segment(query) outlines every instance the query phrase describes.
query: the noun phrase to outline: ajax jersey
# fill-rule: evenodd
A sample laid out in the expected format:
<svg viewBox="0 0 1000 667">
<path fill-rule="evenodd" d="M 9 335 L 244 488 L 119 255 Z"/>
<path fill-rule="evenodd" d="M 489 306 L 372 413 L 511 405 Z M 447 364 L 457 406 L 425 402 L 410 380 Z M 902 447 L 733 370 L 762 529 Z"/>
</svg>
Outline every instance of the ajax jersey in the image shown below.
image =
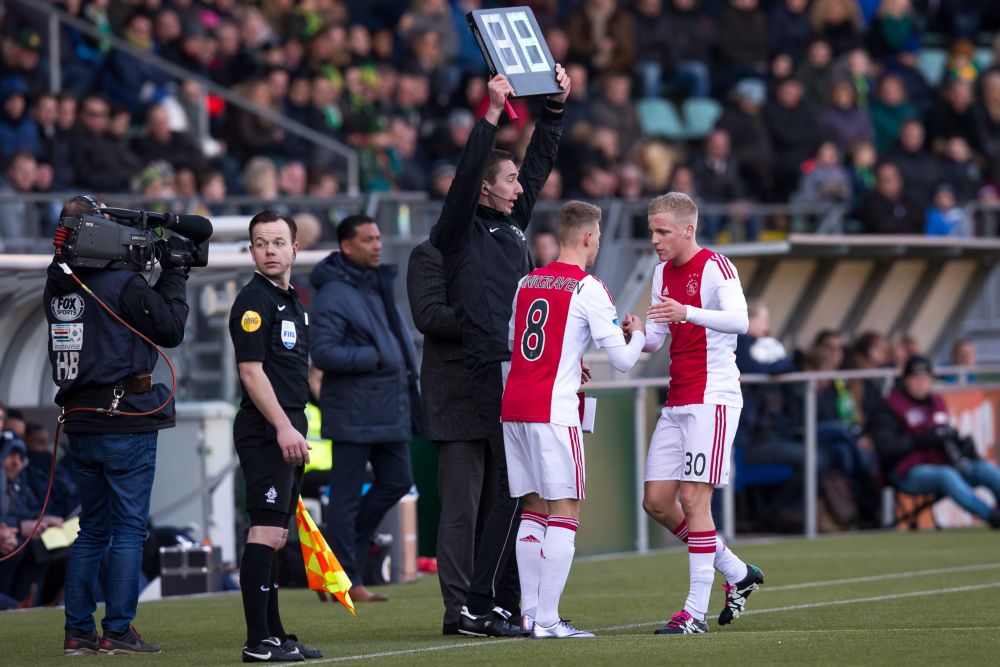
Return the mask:
<svg viewBox="0 0 1000 667">
<path fill-rule="evenodd" d="M 604 284 L 575 265 L 554 262 L 525 276 L 518 285 L 509 327 L 509 342 L 512 352 L 511 366 L 503 394 L 501 421 L 552 423 L 565 426 L 580 426 L 578 391 L 580 387 L 582 358 L 592 339 L 601 347 L 625 346 L 625 342 L 613 300 Z"/>
<path fill-rule="evenodd" d="M 723 333 L 688 322 L 658 324 L 648 320 L 647 331 L 670 335 L 670 382 L 666 406 L 709 404 L 742 407 L 742 397 L 735 357 L 737 334 Z M 668 261 L 658 264 L 654 271 L 651 292 L 651 304 L 658 304 L 668 297 L 684 305 L 717 311 L 746 310 L 746 300 L 735 268 L 725 256 L 703 249 L 683 265 L 677 266 Z"/>
</svg>

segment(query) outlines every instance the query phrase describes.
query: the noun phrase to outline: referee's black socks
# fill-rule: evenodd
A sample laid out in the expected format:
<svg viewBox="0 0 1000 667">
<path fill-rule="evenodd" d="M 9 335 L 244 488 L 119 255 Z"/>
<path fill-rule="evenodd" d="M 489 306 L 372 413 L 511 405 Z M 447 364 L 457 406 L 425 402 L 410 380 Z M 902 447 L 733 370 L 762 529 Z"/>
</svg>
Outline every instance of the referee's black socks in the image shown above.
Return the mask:
<svg viewBox="0 0 1000 667">
<path fill-rule="evenodd" d="M 279 552 L 275 551 L 273 557 L 271 572 L 271 580 L 272 584 L 267 609 L 267 619 L 270 635 L 284 641 L 287 637 L 280 618 L 278 602 L 278 581 L 280 569 L 279 562 Z"/>
<path fill-rule="evenodd" d="M 247 646 L 251 648 L 258 646 L 262 641 L 273 635 L 269 630 L 269 601 L 272 595 L 272 566 L 275 556 L 275 550 L 266 545 L 255 543 L 246 543 L 240 569 L 240 582 L 247 629 Z"/>
</svg>

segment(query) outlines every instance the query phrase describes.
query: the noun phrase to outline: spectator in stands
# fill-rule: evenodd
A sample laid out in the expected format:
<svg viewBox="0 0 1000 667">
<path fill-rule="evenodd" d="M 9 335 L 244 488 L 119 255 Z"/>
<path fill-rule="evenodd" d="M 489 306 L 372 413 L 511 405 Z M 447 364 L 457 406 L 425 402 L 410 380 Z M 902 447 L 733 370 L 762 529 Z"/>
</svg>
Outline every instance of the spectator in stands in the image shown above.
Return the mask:
<svg viewBox="0 0 1000 667">
<path fill-rule="evenodd" d="M 310 279 L 317 292 L 311 314 L 310 351 L 314 365 L 324 372 L 320 398 L 323 437 L 333 440 L 330 510 L 326 533 L 328 541 L 352 583 L 351 597 L 359 602 L 388 599 L 367 589 L 357 560 L 386 513 L 412 486 L 409 444 L 412 435 L 421 433 L 421 404 L 417 390 L 418 375 L 412 341 L 393 298 L 395 267 L 381 265 L 381 233 L 371 218 L 357 214 L 344 219 L 337 228 L 341 252 L 331 253 L 313 272 Z M 362 497 L 366 466 L 370 461 L 376 480 Z"/>
<path fill-rule="evenodd" d="M 306 167 L 300 162 L 295 160 L 291 160 L 283 163 L 278 171 L 277 181 L 279 196 L 284 197 L 299 198 L 306 194 L 308 177 Z"/>
<path fill-rule="evenodd" d="M 794 59 L 798 59 L 805 54 L 813 35 L 812 27 L 809 20 L 808 8 L 809 0 L 782 0 L 772 6 L 768 16 L 769 53 L 773 55 L 780 53 L 788 54 Z"/>
<path fill-rule="evenodd" d="M 674 44 L 671 39 L 673 31 L 670 15 L 664 11 L 663 0 L 635 0 L 630 7 L 635 38 L 636 68 L 641 84 L 642 97 L 659 97 L 664 79 L 671 77 L 676 72 L 677 60 Z"/>
<path fill-rule="evenodd" d="M 905 332 L 901 332 L 892 338 L 889 344 L 889 367 L 895 367 L 897 371 L 902 372 L 909 358 L 916 356 L 923 356 L 919 341 L 911 334 Z"/>
<path fill-rule="evenodd" d="M 804 100 L 815 108 L 820 108 L 826 104 L 832 78 L 832 52 L 828 42 L 817 38 L 809 44 L 805 60 L 799 64 L 795 71 L 795 78 L 802 83 L 804 90 Z"/>
<path fill-rule="evenodd" d="M 32 202 L 14 199 L 15 200 L 0 203 L 0 242 L 13 240 L 39 238 L 42 230 L 38 207 Z M 38 165 L 34 157 L 27 152 L 19 152 L 12 156 L 7 163 L 3 179 L 0 179 L 0 193 L 9 194 L 24 194 L 32 192 L 36 182 Z"/>
<path fill-rule="evenodd" d="M 766 199 L 771 191 L 773 179 L 772 171 L 774 166 L 775 156 L 767 126 L 761 111 L 767 96 L 766 85 L 759 79 L 742 79 L 730 93 L 730 102 L 719 121 L 717 127 L 730 133 L 732 154 L 739 166 L 742 180 L 757 198 Z"/>
<path fill-rule="evenodd" d="M 51 167 L 53 171 L 51 187 L 52 191 L 64 191 L 70 188 L 75 179 L 71 161 L 69 133 L 61 129 L 58 124 L 58 102 L 56 97 L 50 94 L 45 94 L 38 97 L 35 102 L 32 114 L 38 129 L 38 136 L 41 149 L 40 160 Z"/>
<path fill-rule="evenodd" d="M 278 196 L 278 173 L 274 163 L 271 159 L 263 156 L 258 156 L 251 159 L 244 168 L 243 177 L 243 185 L 247 194 L 265 202 L 276 200 Z M 260 209 L 260 204 L 254 206 Z"/>
<path fill-rule="evenodd" d="M 225 176 L 222 171 L 216 170 L 209 170 L 201 174 L 198 179 L 198 189 L 200 198 L 202 202 L 207 208 L 211 215 L 219 215 L 224 213 L 226 209 L 225 205 L 227 194 L 227 188 Z"/>
<path fill-rule="evenodd" d="M 903 181 L 898 168 L 894 164 L 888 162 L 880 164 L 876 171 L 876 188 L 862 202 L 858 215 L 865 233 L 880 234 L 922 234 L 924 229 L 923 212 L 918 204 L 907 197 L 903 188 Z"/>
<path fill-rule="evenodd" d="M 592 74 L 599 76 L 611 71 L 632 71 L 635 64 L 635 40 L 632 20 L 627 11 L 615 0 L 582 0 L 569 14 L 568 32 L 570 40 L 570 53 L 574 60 L 585 63 Z"/>
<path fill-rule="evenodd" d="M 27 86 L 19 76 L 8 76 L 0 80 L 0 158 L 7 160 L 17 152 L 26 152 L 38 158 L 41 153 L 38 128 L 27 108 Z"/>
<path fill-rule="evenodd" d="M 25 82 L 27 90 L 33 95 L 39 94 L 48 89 L 48 67 L 42 67 L 41 52 L 42 40 L 38 31 L 29 27 L 25 27 L 18 30 L 12 35 L 4 39 L 0 51 L 0 77 L 17 76 Z"/>
<path fill-rule="evenodd" d="M 158 160 L 165 160 L 177 167 L 185 166 L 197 170 L 205 169 L 205 161 L 201 150 L 187 133 L 172 131 L 169 113 L 165 105 L 159 104 L 151 107 L 147 113 L 142 134 L 132 142 L 132 151 L 143 164 Z"/>
<path fill-rule="evenodd" d="M 230 155 L 241 161 L 249 159 L 256 155 L 274 155 L 282 153 L 285 136 L 284 130 L 272 121 L 236 107 L 229 107 L 228 112 L 229 117 L 226 123 L 226 135 Z M 278 109 L 277 101 L 272 99 L 267 82 L 262 79 L 256 79 L 242 86 L 239 91 L 256 105 L 273 111 Z"/>
<path fill-rule="evenodd" d="M 396 28 L 397 33 L 402 40 L 409 41 L 417 34 L 428 29 L 436 33 L 443 58 L 448 61 L 453 61 L 459 50 L 459 33 L 451 19 L 451 11 L 447 0 L 413 0 L 410 9 L 401 16 Z M 464 32 L 469 32 L 467 27 Z"/>
<path fill-rule="evenodd" d="M 830 329 L 823 329 L 816 334 L 811 349 L 815 349 L 822 348 L 832 354 L 832 358 L 830 364 L 833 368 L 838 369 L 842 368 L 845 356 L 844 341 L 843 336 L 837 331 Z"/>
<path fill-rule="evenodd" d="M 438 128 L 429 141 L 434 160 L 442 160 L 455 164 L 458 160 L 475 123 L 475 118 L 469 109 L 458 108 L 451 111 L 443 124 L 439 124 Z"/>
<path fill-rule="evenodd" d="M 49 478 L 52 465 L 53 445 L 51 436 L 45 427 L 36 423 L 27 423 L 24 440 L 27 451 L 28 466 L 24 472 L 24 482 L 35 497 L 40 500 L 44 499 L 48 490 Z M 76 484 L 73 477 L 71 457 L 63 456 L 57 463 L 47 512 L 65 519 L 79 507 L 80 501 Z"/>
<path fill-rule="evenodd" d="M 800 185 L 799 196 L 800 201 L 810 203 L 830 203 L 849 204 L 851 200 L 851 177 L 847 170 L 842 166 L 839 153 L 835 145 L 828 141 L 822 143 L 817 150 L 815 158 L 803 164 L 803 174 Z"/>
<path fill-rule="evenodd" d="M 927 209 L 925 225 L 925 233 L 929 236 L 969 236 L 969 231 L 965 224 L 965 216 L 961 208 L 957 207 L 954 189 L 951 185 L 945 183 L 937 186 L 934 192 L 932 205 Z"/>
<path fill-rule="evenodd" d="M 935 94 L 918 68 L 920 45 L 917 40 L 909 40 L 904 46 L 903 50 L 886 62 L 886 72 L 896 75 L 903 81 L 908 98 L 917 108 L 921 117 L 925 117 L 931 110 L 935 99 Z"/>
<path fill-rule="evenodd" d="M 149 64 L 122 50 L 114 50 L 109 53 L 105 65 L 105 70 L 101 79 L 101 87 L 110 100 L 124 105 L 136 116 L 143 117 L 148 107 L 161 101 L 168 95 L 169 77 L 160 69 Z M 141 11 L 135 11 L 125 22 L 123 33 L 124 37 L 134 49 L 146 53 L 154 53 L 153 26 L 150 17 Z"/>
<path fill-rule="evenodd" d="M 122 192 L 127 191 L 130 178 L 133 174 L 131 166 L 123 157 L 116 143 L 108 134 L 110 122 L 110 105 L 102 96 L 92 94 L 85 97 L 81 104 L 77 128 L 71 140 L 71 151 L 73 168 L 76 174 L 77 185 L 94 192 Z"/>
<path fill-rule="evenodd" d="M 829 94 L 829 101 L 825 109 L 820 113 L 818 121 L 823 138 L 834 142 L 841 151 L 845 151 L 854 143 L 860 141 L 874 141 L 874 133 L 868 113 L 858 107 L 856 90 L 851 82 L 842 80 L 835 83 Z"/>
<path fill-rule="evenodd" d="M 898 53 L 904 48 L 908 40 L 914 40 L 919 38 L 918 19 L 910 0 L 881 0 L 878 12 L 872 23 L 868 26 L 868 49 L 873 57 L 883 59 Z"/>
<path fill-rule="evenodd" d="M 906 90 L 901 79 L 893 74 L 886 74 L 879 83 L 877 97 L 870 105 L 871 122 L 874 130 L 876 150 L 882 155 L 891 148 L 898 138 L 903 122 L 918 117 L 918 109 L 906 98 Z"/>
<path fill-rule="evenodd" d="M 927 125 L 928 133 L 934 152 L 943 153 L 948 139 L 955 136 L 963 137 L 970 146 L 978 144 L 976 117 L 974 108 L 975 96 L 974 85 L 970 82 L 952 78 L 946 85 L 943 99 L 939 100 L 929 117 Z"/>
<path fill-rule="evenodd" d="M 763 110 L 763 118 L 773 145 L 775 160 L 773 200 L 783 202 L 799 187 L 799 177 L 803 164 L 813 156 L 821 140 L 815 109 L 804 98 L 804 87 L 797 80 L 789 78 L 778 84 L 774 100 L 767 102 Z"/>
<path fill-rule="evenodd" d="M 974 340 L 967 339 L 958 339 L 954 342 L 949 356 L 949 360 L 952 365 L 962 367 L 961 371 L 950 378 L 945 378 L 960 384 L 966 384 L 978 381 L 978 379 L 975 373 L 970 372 L 969 369 L 977 364 L 977 352 Z"/>
<path fill-rule="evenodd" d="M 982 459 L 974 441 L 970 437 L 960 435 L 951 424 L 943 398 L 932 391 L 932 366 L 926 357 L 913 357 L 907 363 L 899 383 L 872 418 L 869 427 L 883 466 L 891 482 L 898 490 L 911 494 L 937 494 L 949 497 L 967 511 L 996 528 L 1000 528 L 1000 470 L 996 465 Z M 974 493 L 975 486 L 985 486 L 992 492 L 998 505 L 992 508 Z"/>
<path fill-rule="evenodd" d="M 906 195 L 922 208 L 929 206 L 934 187 L 944 178 L 940 160 L 925 148 L 925 127 L 919 119 L 914 118 L 904 122 L 901 127 L 897 144 L 888 154 L 887 159 L 897 165 L 902 176 Z"/>
<path fill-rule="evenodd" d="M 872 331 L 868 331 L 859 335 L 851 346 L 845 368 L 866 370 L 892 367 L 892 361 L 890 357 L 890 347 L 887 340 L 882 334 Z M 860 408 L 860 415 L 864 424 L 871 414 L 878 408 L 882 393 L 882 385 L 880 380 L 875 378 L 849 380 L 848 386 L 854 398 L 855 405 Z"/>
<path fill-rule="evenodd" d="M 668 86 L 680 88 L 691 97 L 707 97 L 711 89 L 711 75 L 708 64 L 710 59 L 710 48 L 715 39 L 715 24 L 712 16 L 701 7 L 701 0 L 670 0 L 667 12 L 671 29 L 670 43 L 678 64 L 673 74 L 665 82 Z"/>
<path fill-rule="evenodd" d="M 457 68 L 447 60 L 441 46 L 439 33 L 431 28 L 424 28 L 413 33 L 409 41 L 409 46 L 412 56 L 412 64 L 416 71 L 426 76 L 430 85 L 431 102 L 439 108 L 444 108 L 457 88 L 460 74 Z"/>
<path fill-rule="evenodd" d="M 872 141 L 859 141 L 850 147 L 850 170 L 852 185 L 852 202 L 855 208 L 859 208 L 860 206 L 874 190 L 876 183 L 876 167 L 878 163 L 878 157 Z"/>
<path fill-rule="evenodd" d="M 993 70 L 985 74 L 981 80 L 981 99 L 974 109 L 976 124 L 976 133 L 979 138 L 978 151 L 982 153 L 986 160 L 987 166 L 987 179 L 994 183 L 1000 183 L 1000 71 Z"/>
<path fill-rule="evenodd" d="M 558 240 L 554 231 L 550 228 L 541 228 L 534 232 L 531 241 L 531 250 L 536 266 L 540 268 L 545 266 L 554 261 L 558 257 L 559 251 L 559 247 Z"/>
<path fill-rule="evenodd" d="M 620 153 L 627 154 L 641 137 L 642 133 L 635 105 L 631 99 L 632 88 L 630 75 L 626 71 L 608 72 L 602 80 L 602 96 L 592 102 L 590 111 L 591 117 L 596 123 L 612 128 L 617 132 L 620 142 Z"/>
<path fill-rule="evenodd" d="M 717 12 L 715 21 L 716 39 L 713 46 L 714 62 L 713 80 L 717 91 L 724 92 L 736 82 L 747 77 L 763 76 L 767 70 L 768 52 L 768 32 L 767 19 L 757 0 L 728 0 L 728 3 Z"/>
<path fill-rule="evenodd" d="M 856 0 L 816 0 L 810 11 L 810 19 L 815 35 L 829 43 L 834 57 L 838 56 L 860 45 L 861 41 L 862 19 Z"/>
<path fill-rule="evenodd" d="M 945 79 L 960 80 L 975 83 L 980 73 L 980 67 L 976 59 L 976 48 L 974 43 L 966 38 L 955 42 L 949 49 L 945 69 Z"/>
<path fill-rule="evenodd" d="M 429 190 L 431 198 L 436 201 L 443 201 L 454 179 L 456 171 L 456 165 L 446 162 L 438 162 L 431 170 L 429 178 Z"/>
<path fill-rule="evenodd" d="M 731 154 L 729 133 L 722 129 L 714 129 L 705 140 L 702 153 L 695 158 L 692 165 L 696 190 L 704 203 L 722 203 L 744 200 L 744 189 L 740 176 L 738 164 Z M 726 223 L 725 217 L 717 214 L 706 214 L 702 212 L 703 225 L 699 225 L 699 230 L 711 243 Z"/>
<path fill-rule="evenodd" d="M 982 174 L 979 164 L 976 160 L 969 145 L 963 137 L 954 136 L 945 141 L 942 165 L 942 175 L 945 181 L 952 185 L 957 201 L 964 203 L 974 201 L 982 181 Z"/>
</svg>

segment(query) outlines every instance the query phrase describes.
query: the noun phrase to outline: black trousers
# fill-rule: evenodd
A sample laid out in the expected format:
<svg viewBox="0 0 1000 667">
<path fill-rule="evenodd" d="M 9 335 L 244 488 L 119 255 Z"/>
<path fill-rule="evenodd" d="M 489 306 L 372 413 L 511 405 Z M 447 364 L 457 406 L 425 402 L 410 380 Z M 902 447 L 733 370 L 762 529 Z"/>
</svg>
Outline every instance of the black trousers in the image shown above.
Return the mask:
<svg viewBox="0 0 1000 667">
<path fill-rule="evenodd" d="M 497 492 L 496 467 L 488 441 L 437 441 L 438 459 L 437 479 L 441 510 L 436 547 L 439 582 L 445 609 L 443 620 L 445 626 L 458 624 L 462 604 L 466 602 L 478 543 Z"/>
<path fill-rule="evenodd" d="M 473 397 L 479 416 L 487 430 L 489 445 L 497 475 L 497 492 L 490 512 L 486 519 L 476 556 L 469 591 L 468 604 L 472 613 L 485 613 L 495 604 L 515 613 L 519 608 L 519 583 L 515 558 L 511 558 L 513 551 L 520 518 L 520 501 L 510 496 L 503 435 L 500 421 L 501 403 L 503 389 L 500 362 L 474 367 L 471 372 Z"/>
<path fill-rule="evenodd" d="M 357 566 L 357 556 L 368 548 L 370 539 L 387 512 L 412 487 L 412 475 L 409 442 L 378 444 L 334 443 L 332 450 L 332 467 L 330 473 L 330 504 L 327 524 L 324 536 L 354 586 L 364 583 Z M 362 488 L 366 478 L 366 465 L 371 461 L 375 479 L 367 493 L 362 496 Z"/>
</svg>

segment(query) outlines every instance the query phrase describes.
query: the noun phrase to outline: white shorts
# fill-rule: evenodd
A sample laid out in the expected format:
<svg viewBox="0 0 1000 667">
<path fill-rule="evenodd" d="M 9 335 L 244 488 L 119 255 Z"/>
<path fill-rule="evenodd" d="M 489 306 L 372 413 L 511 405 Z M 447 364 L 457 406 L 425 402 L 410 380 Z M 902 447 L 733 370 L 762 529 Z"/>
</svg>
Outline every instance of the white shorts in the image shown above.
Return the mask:
<svg viewBox="0 0 1000 667">
<path fill-rule="evenodd" d="M 701 482 L 724 487 L 728 482 L 732 449 L 741 409 L 729 406 L 705 404 L 688 405 L 663 408 L 653 433 L 647 454 L 645 476 L 645 481 L 672 480 Z"/>
<path fill-rule="evenodd" d="M 516 499 L 533 492 L 546 500 L 577 499 L 582 500 L 585 496 L 585 467 L 581 428 L 577 426 L 571 427 L 547 423 L 503 422 L 503 429 L 510 495 Z"/>
</svg>

